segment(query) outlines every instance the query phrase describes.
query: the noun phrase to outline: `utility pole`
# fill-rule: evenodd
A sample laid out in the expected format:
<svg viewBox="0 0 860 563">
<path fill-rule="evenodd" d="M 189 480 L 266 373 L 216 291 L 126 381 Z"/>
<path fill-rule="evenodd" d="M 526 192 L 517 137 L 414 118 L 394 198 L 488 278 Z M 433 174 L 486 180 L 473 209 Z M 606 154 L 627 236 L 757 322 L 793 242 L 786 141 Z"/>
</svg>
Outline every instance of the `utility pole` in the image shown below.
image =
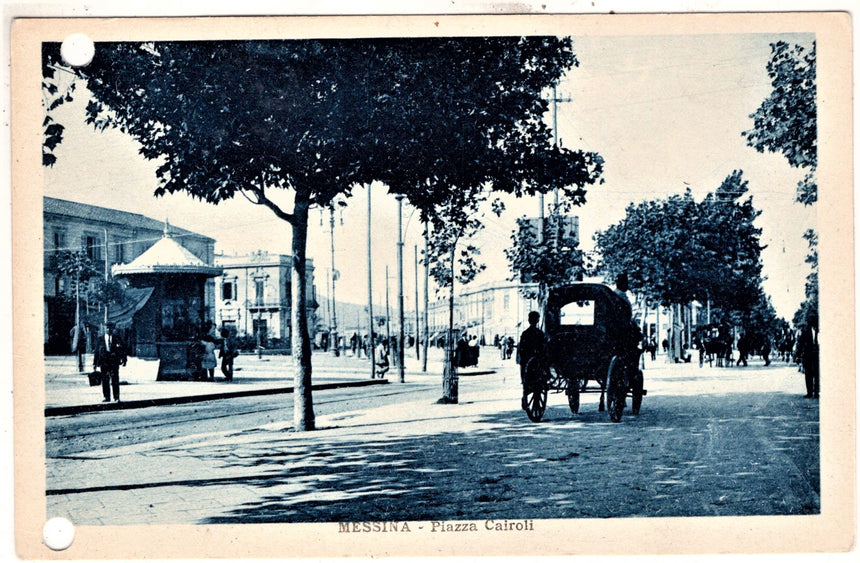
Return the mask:
<svg viewBox="0 0 860 563">
<path fill-rule="evenodd" d="M 338 277 L 338 273 L 335 267 L 334 234 L 335 220 L 334 205 L 332 204 L 330 211 L 331 268 L 331 316 L 330 339 L 333 345 L 333 355 L 338 358 L 340 354 L 339 347 L 339 342 L 337 328 L 336 301 L 336 293 L 335 288 Z"/>
<path fill-rule="evenodd" d="M 107 324 L 108 320 L 108 301 L 107 296 L 110 293 L 107 290 L 107 284 L 109 280 L 108 247 L 108 241 L 107 230 L 105 227 L 104 232 L 104 267 L 105 289 L 104 314 L 104 323 Z"/>
<path fill-rule="evenodd" d="M 416 359 L 421 360 L 420 345 L 420 335 L 421 333 L 419 327 L 419 305 L 418 298 L 419 300 L 418 277 L 418 264 L 417 243 L 414 247 L 414 266 L 415 288 L 415 343 Z"/>
<path fill-rule="evenodd" d="M 557 116 L 557 106 L 558 102 L 571 102 L 573 98 L 569 97 L 559 98 L 557 92 L 557 88 L 554 84 L 552 96 L 553 108 L 553 123 L 554 143 L 557 148 L 559 145 Z M 554 191 L 554 199 L 555 209 L 557 209 L 559 204 L 559 193 L 557 187 Z"/>
<path fill-rule="evenodd" d="M 428 253 L 429 241 L 429 221 L 425 224 L 424 235 L 424 289 L 423 332 L 424 336 L 423 349 L 422 372 L 427 372 L 427 361 L 429 342 L 429 257 Z"/>
<path fill-rule="evenodd" d="M 367 184 L 367 268 L 368 290 L 368 317 L 369 321 L 368 344 L 368 356 L 371 361 L 371 379 L 375 378 L 375 349 L 374 326 L 373 310 L 372 287 L 372 259 L 371 250 L 372 246 L 371 239 L 371 184 Z"/>
<path fill-rule="evenodd" d="M 385 305 L 386 327 L 386 337 L 388 345 L 389 355 L 391 355 L 391 342 L 390 319 L 389 296 L 389 268 L 386 264 L 385 271 Z"/>
<path fill-rule="evenodd" d="M 84 372 L 84 367 L 83 354 L 81 350 L 81 340 L 84 336 L 81 325 L 80 296 L 80 265 L 78 262 L 75 269 L 75 287 L 76 309 L 75 313 L 76 317 L 75 324 L 75 332 L 73 342 L 77 359 L 78 372 Z"/>
<path fill-rule="evenodd" d="M 399 322 L 398 335 L 398 348 L 397 352 L 398 360 L 398 372 L 399 382 L 403 383 L 405 379 L 404 352 L 405 347 L 404 330 L 405 313 L 404 308 L 403 257 L 403 248 L 402 205 L 403 195 L 399 194 L 396 197 L 398 208 L 398 231 L 397 254 L 398 278 L 398 318 Z"/>
</svg>

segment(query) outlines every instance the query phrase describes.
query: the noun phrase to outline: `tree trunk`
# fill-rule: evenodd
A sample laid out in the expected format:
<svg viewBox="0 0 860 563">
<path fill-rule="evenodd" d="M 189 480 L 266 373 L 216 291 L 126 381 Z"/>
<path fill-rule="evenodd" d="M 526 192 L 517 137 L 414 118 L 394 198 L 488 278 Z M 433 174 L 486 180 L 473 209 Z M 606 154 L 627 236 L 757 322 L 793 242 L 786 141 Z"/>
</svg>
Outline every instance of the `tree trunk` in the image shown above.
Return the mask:
<svg viewBox="0 0 860 563">
<path fill-rule="evenodd" d="M 292 352 L 295 369 L 294 390 L 294 426 L 296 431 L 309 431 L 315 429 L 315 417 L 313 408 L 311 346 L 309 334 L 307 312 L 306 255 L 309 203 L 306 194 L 297 193 L 294 210 L 295 221 L 292 225 L 292 258 L 293 262 L 292 277 Z"/>
<path fill-rule="evenodd" d="M 673 348 L 672 359 L 673 362 L 678 361 L 681 357 L 682 339 L 683 326 L 682 307 L 679 303 L 672 306 L 673 327 L 672 334 L 672 350 Z"/>
<path fill-rule="evenodd" d="M 456 243 L 453 243 L 451 251 L 451 283 L 449 299 L 449 317 L 443 377 L 443 397 L 437 402 L 447 404 L 454 404 L 458 403 L 458 379 L 457 368 L 454 358 L 455 349 L 453 336 L 454 336 L 453 324 L 455 299 L 454 295 L 455 287 L 455 256 Z"/>
</svg>

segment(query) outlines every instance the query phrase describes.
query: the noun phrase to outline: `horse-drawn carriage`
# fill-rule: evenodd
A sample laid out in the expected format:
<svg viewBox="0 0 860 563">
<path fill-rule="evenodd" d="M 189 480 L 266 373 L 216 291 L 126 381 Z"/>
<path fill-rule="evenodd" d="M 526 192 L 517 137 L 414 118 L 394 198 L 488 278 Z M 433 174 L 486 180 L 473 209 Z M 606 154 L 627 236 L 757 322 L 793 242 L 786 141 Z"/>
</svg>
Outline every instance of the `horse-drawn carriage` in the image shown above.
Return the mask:
<svg viewBox="0 0 860 563">
<path fill-rule="evenodd" d="M 547 344 L 544 352 L 528 360 L 523 375 L 524 397 L 523 406 L 529 418 L 536 423 L 544 416 L 549 391 L 566 393 L 571 411 L 576 415 L 579 411 L 581 393 L 600 392 L 599 411 L 608 410 L 611 421 L 619 422 L 629 394 L 632 398 L 632 414 L 638 414 L 643 397 L 646 393 L 642 371 L 638 367 L 640 354 L 641 332 L 633 321 L 629 302 L 605 285 L 590 283 L 577 283 L 550 290 L 543 315 Z"/>
</svg>

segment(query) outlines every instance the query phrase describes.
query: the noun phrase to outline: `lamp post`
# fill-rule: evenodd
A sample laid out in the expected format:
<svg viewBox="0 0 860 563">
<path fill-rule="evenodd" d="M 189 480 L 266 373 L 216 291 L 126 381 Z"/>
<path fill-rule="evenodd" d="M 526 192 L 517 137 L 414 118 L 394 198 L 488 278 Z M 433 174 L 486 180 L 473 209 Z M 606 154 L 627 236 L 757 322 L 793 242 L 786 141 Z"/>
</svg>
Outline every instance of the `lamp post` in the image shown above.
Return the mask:
<svg viewBox="0 0 860 563">
<path fill-rule="evenodd" d="M 397 351 L 398 359 L 398 370 L 399 382 L 403 383 L 405 379 L 404 356 L 404 318 L 405 320 L 404 309 L 403 276 L 403 239 L 402 216 L 402 207 L 403 195 L 398 194 L 396 198 L 398 205 L 398 233 L 397 252 L 398 274 L 398 318 L 399 322 L 398 337 L 398 347 Z"/>
<path fill-rule="evenodd" d="M 257 323 L 256 327 L 257 353 L 258 359 L 262 359 L 262 313 L 265 302 L 264 296 L 265 294 L 265 283 L 268 278 L 268 274 L 258 267 L 253 279 L 256 287 L 255 304 L 257 308 Z"/>
<path fill-rule="evenodd" d="M 367 273 L 368 295 L 368 304 L 367 308 L 368 314 L 368 356 L 370 360 L 371 375 L 371 379 L 375 378 L 376 370 L 375 344 L 373 312 L 372 283 L 372 279 L 371 228 L 372 224 L 371 216 L 371 185 L 367 183 Z"/>
<path fill-rule="evenodd" d="M 330 330 L 334 356 L 337 357 L 340 355 L 337 327 L 336 302 L 336 294 L 335 290 L 336 282 L 339 276 L 338 272 L 335 268 L 334 235 L 335 217 L 333 204 L 330 210 L 331 260 L 331 269 L 332 273 L 331 280 L 331 325 Z"/>
</svg>

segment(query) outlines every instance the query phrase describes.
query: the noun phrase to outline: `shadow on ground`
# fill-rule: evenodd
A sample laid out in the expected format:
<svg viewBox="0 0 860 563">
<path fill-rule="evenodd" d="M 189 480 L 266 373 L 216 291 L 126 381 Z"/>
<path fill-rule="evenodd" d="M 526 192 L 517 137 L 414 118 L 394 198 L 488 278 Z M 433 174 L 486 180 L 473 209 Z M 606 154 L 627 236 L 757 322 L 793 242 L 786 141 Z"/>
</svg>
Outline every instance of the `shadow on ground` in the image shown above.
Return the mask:
<svg viewBox="0 0 860 563">
<path fill-rule="evenodd" d="M 424 421 L 422 434 L 397 436 L 391 427 L 369 430 L 366 441 L 358 441 L 324 430 L 306 435 L 267 431 L 244 443 L 211 445 L 193 455 L 214 456 L 233 472 L 253 475 L 232 482 L 257 491 L 261 500 L 206 520 L 202 523 L 232 523 L 567 518 L 812 514 L 820 512 L 818 405 L 793 395 L 748 393 L 733 402 L 721 394 L 690 397 L 649 397 L 639 416 L 625 415 L 620 424 L 613 424 L 591 404 L 579 415 L 572 415 L 566 405 L 550 405 L 542 423 L 530 423 L 519 409 L 465 420 L 463 430 L 433 433 L 433 420 Z M 224 480 L 201 480 L 192 486 L 224 486 Z"/>
</svg>

